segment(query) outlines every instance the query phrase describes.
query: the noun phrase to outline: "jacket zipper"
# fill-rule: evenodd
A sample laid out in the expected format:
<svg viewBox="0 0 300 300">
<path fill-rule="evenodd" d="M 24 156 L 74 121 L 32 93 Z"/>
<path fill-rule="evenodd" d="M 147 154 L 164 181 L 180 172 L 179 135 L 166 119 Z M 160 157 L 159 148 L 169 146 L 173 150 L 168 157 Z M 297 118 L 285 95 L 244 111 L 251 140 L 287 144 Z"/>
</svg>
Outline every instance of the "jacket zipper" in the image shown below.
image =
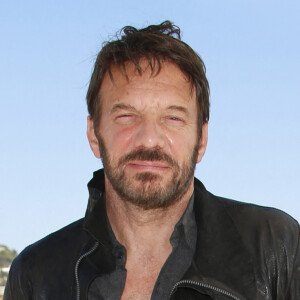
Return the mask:
<svg viewBox="0 0 300 300">
<path fill-rule="evenodd" d="M 78 273 L 79 265 L 83 258 L 84 258 L 89 255 L 93 252 L 95 251 L 99 244 L 98 240 L 91 249 L 85 253 L 80 256 L 76 263 L 75 268 L 75 272 L 76 290 L 76 300 L 80 300 L 80 291 L 79 278 Z"/>
<path fill-rule="evenodd" d="M 178 282 L 174 285 L 174 286 L 170 294 L 170 300 L 175 290 L 179 285 L 188 284 L 196 285 L 202 287 L 210 289 L 225 295 L 235 300 L 242 300 L 231 293 L 223 289 L 216 287 L 212 285 L 199 282 L 191 280 L 183 280 Z M 94 252 L 97 248 L 99 244 L 98 240 L 91 249 L 85 253 L 80 256 L 76 263 L 75 267 L 75 271 L 76 291 L 76 300 L 80 300 L 80 288 L 78 272 L 79 265 L 83 258 L 84 258 Z"/>
<path fill-rule="evenodd" d="M 191 280 L 183 280 L 178 282 L 174 285 L 174 286 L 170 294 L 170 300 L 175 290 L 179 285 L 188 284 L 195 285 L 209 289 L 225 295 L 235 300 L 242 300 L 231 293 L 223 289 L 216 287 L 212 285 L 195 281 Z"/>
</svg>

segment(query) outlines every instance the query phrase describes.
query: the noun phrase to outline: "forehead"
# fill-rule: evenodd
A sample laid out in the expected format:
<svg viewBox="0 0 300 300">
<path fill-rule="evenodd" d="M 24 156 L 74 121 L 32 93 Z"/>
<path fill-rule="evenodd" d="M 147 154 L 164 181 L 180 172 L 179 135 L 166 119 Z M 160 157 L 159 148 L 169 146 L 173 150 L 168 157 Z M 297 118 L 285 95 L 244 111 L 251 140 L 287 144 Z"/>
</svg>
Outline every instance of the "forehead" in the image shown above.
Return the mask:
<svg viewBox="0 0 300 300">
<path fill-rule="evenodd" d="M 133 63 L 129 62 L 125 65 L 125 72 L 121 67 L 114 65 L 111 66 L 111 77 L 107 71 L 100 87 L 100 101 L 105 102 L 114 103 L 126 99 L 129 101 L 139 94 L 144 98 L 151 97 L 159 97 L 162 103 L 167 98 L 171 98 L 179 100 L 189 101 L 191 100 L 196 101 L 195 91 L 187 77 L 175 64 L 168 62 L 162 62 L 159 74 L 156 70 L 152 71 L 147 61 L 141 61 L 140 65 L 142 70 L 140 74 Z"/>
</svg>

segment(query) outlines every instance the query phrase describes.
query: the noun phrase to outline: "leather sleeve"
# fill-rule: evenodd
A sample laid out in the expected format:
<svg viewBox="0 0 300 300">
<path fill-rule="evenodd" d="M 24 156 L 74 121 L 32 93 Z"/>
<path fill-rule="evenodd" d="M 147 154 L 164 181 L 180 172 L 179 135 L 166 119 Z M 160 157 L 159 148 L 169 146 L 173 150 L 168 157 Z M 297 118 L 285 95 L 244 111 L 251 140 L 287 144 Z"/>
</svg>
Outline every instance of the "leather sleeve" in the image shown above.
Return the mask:
<svg viewBox="0 0 300 300">
<path fill-rule="evenodd" d="M 293 269 L 290 288 L 289 293 L 287 300 L 299 300 L 300 298 L 300 230 L 298 225 L 298 245 L 295 254 Z"/>
<path fill-rule="evenodd" d="M 31 292 L 31 285 L 29 279 L 29 274 L 24 274 L 29 271 L 28 268 L 24 268 L 21 256 L 19 255 L 13 262 L 9 273 L 4 293 L 3 300 L 28 300 L 32 299 Z M 26 272 L 23 271 L 26 270 Z"/>
</svg>

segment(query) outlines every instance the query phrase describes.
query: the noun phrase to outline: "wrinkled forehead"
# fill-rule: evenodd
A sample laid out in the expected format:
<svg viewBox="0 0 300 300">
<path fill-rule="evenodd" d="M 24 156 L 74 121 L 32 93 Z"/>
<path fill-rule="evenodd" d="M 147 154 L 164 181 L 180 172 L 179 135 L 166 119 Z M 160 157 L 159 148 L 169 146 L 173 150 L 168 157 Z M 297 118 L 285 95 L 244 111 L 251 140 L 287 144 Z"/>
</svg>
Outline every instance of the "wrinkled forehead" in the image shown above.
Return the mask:
<svg viewBox="0 0 300 300">
<path fill-rule="evenodd" d="M 152 60 L 141 59 L 138 61 L 133 62 L 131 61 L 127 61 L 123 64 L 111 64 L 109 68 L 105 73 L 100 89 L 100 97 L 101 95 L 101 86 L 109 84 L 111 87 L 115 86 L 124 86 L 129 84 L 133 81 L 137 82 L 140 84 L 144 83 L 148 79 L 162 83 L 172 81 L 172 82 L 185 83 L 188 88 L 190 92 L 190 96 L 193 97 L 195 93 L 195 89 L 193 84 L 188 76 L 174 63 L 166 60 L 162 60 L 158 61 Z"/>
</svg>

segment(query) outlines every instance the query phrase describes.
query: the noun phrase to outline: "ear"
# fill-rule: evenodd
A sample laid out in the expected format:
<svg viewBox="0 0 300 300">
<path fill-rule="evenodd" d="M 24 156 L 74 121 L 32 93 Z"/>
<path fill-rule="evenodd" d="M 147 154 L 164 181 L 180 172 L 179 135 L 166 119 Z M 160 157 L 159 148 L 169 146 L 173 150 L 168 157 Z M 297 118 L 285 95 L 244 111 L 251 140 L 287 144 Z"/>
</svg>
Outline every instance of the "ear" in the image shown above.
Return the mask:
<svg viewBox="0 0 300 300">
<path fill-rule="evenodd" d="M 199 144 L 197 160 L 197 163 L 201 161 L 203 156 L 204 156 L 206 150 L 208 139 L 208 122 L 204 122 L 202 126 L 202 132 L 201 139 Z"/>
<path fill-rule="evenodd" d="M 88 116 L 87 119 L 87 136 L 90 146 L 90 147 L 94 154 L 96 158 L 101 158 L 101 154 L 100 152 L 98 140 L 95 134 L 94 128 L 94 124 L 93 120 L 91 116 Z"/>
</svg>

